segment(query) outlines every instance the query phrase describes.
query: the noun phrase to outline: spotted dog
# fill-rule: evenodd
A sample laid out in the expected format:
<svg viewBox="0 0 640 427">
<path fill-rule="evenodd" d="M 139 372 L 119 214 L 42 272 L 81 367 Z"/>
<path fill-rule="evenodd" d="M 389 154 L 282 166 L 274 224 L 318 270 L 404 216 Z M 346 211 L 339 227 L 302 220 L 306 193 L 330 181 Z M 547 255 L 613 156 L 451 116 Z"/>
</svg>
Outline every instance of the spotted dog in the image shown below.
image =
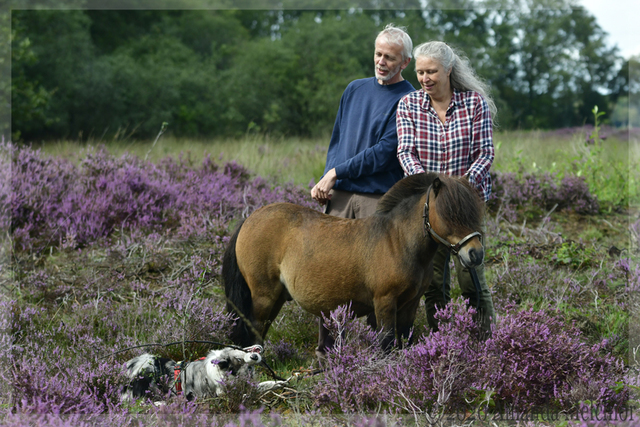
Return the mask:
<svg viewBox="0 0 640 427">
<path fill-rule="evenodd" d="M 224 393 L 223 381 L 228 374 L 236 376 L 240 375 L 249 376 L 252 374 L 254 365 L 262 361 L 261 355 L 257 352 L 253 352 L 231 348 L 228 347 L 221 350 L 213 350 L 204 358 L 188 363 L 182 367 L 178 380 L 183 393 L 188 400 L 192 400 L 193 398 L 214 397 Z"/>
<path fill-rule="evenodd" d="M 121 401 L 130 401 L 143 397 L 164 397 L 170 393 L 178 394 L 182 392 L 189 401 L 195 398 L 213 397 L 224 393 L 223 381 L 227 375 L 253 375 L 253 366 L 263 361 L 261 356 L 262 346 L 253 346 L 243 349 L 228 347 L 218 350 L 212 350 L 204 357 L 192 362 L 177 362 L 170 359 L 145 353 L 130 360 L 126 363 L 126 367 L 129 383 L 123 387 L 121 394 Z"/>
</svg>

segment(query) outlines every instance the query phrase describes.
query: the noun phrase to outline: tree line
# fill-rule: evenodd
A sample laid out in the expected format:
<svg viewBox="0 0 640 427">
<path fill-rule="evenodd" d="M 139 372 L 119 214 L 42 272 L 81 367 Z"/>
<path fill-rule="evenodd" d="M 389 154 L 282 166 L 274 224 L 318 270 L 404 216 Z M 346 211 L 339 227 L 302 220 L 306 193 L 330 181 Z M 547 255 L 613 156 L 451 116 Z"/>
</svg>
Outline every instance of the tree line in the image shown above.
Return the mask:
<svg viewBox="0 0 640 427">
<path fill-rule="evenodd" d="M 582 125 L 595 104 L 605 113 L 629 89 L 628 65 L 615 48 L 607 46 L 605 35 L 593 16 L 570 0 L 502 0 L 480 7 L 468 0 L 456 1 L 456 8 L 448 8 L 449 2 L 407 0 L 393 3 L 389 9 L 360 7 L 329 9 L 327 5 L 315 8 L 166 10 L 45 9 L 12 10 L 11 17 L 11 130 L 14 139 L 31 140 L 135 137 L 152 138 L 166 121 L 175 136 L 198 137 L 232 137 L 251 132 L 301 136 L 325 135 L 332 127 L 341 94 L 350 80 L 373 76 L 373 47 L 376 34 L 389 22 L 406 27 L 416 45 L 427 40 L 442 39 L 465 53 L 479 74 L 490 83 L 499 109 L 498 123 L 502 129 L 555 128 Z M 412 63 L 402 75 L 419 89 Z"/>
</svg>

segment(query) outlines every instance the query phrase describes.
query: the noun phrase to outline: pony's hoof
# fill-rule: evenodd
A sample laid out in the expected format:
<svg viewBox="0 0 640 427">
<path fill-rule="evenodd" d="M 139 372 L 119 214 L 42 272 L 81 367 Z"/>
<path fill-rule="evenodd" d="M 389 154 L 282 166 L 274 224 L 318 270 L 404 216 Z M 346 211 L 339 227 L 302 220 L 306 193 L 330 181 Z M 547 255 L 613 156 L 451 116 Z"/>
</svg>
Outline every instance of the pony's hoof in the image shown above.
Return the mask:
<svg viewBox="0 0 640 427">
<path fill-rule="evenodd" d="M 326 364 L 327 360 L 327 354 L 325 350 L 322 350 L 318 348 L 316 348 L 315 353 L 321 367 Z"/>
</svg>

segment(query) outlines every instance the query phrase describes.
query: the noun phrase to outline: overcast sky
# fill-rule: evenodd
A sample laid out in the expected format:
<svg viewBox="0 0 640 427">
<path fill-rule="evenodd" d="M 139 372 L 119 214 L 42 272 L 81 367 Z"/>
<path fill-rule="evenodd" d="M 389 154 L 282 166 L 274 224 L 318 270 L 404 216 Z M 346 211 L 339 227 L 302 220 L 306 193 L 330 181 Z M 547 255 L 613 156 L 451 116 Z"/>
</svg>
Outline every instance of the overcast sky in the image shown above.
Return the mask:
<svg viewBox="0 0 640 427">
<path fill-rule="evenodd" d="M 623 57 L 628 58 L 633 55 L 640 55 L 640 26 L 638 22 L 640 19 L 640 0 L 578 0 L 596 19 L 601 28 L 609 34 L 608 41 L 610 45 L 617 44 Z"/>
</svg>

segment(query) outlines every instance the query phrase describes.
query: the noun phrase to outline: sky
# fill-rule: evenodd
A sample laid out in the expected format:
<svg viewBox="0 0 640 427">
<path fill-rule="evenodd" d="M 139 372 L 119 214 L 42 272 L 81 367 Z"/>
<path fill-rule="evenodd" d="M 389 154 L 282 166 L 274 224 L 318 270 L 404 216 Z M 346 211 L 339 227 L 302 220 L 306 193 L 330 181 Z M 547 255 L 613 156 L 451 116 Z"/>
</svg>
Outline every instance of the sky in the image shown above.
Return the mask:
<svg viewBox="0 0 640 427">
<path fill-rule="evenodd" d="M 581 4 L 596 18 L 597 22 L 604 31 L 608 33 L 608 41 L 609 45 L 617 45 L 620 50 L 620 54 L 627 59 L 633 55 L 640 55 L 640 27 L 637 22 L 640 17 L 640 0 L 576 0 Z"/>
</svg>

